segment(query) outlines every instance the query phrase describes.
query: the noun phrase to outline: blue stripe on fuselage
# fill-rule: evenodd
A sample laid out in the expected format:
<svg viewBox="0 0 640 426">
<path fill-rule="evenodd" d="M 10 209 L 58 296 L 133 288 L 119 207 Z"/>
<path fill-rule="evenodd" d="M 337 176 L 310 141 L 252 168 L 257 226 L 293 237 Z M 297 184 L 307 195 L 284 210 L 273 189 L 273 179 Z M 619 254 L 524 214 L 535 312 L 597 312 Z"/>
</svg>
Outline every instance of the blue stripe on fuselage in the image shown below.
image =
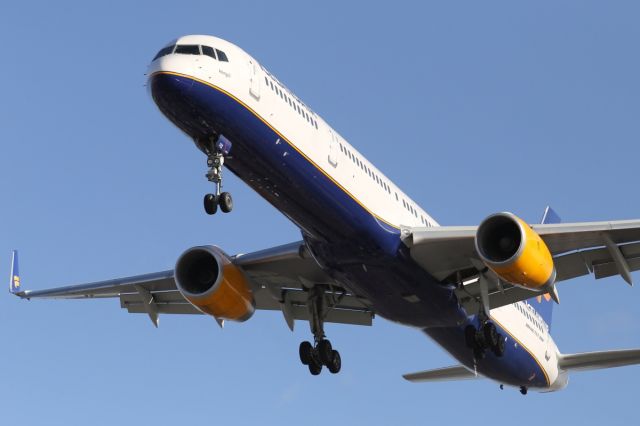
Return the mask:
<svg viewBox="0 0 640 426">
<path fill-rule="evenodd" d="M 473 368 L 473 357 L 464 340 L 464 327 L 476 320 L 459 307 L 452 288 L 438 283 L 413 261 L 399 237 L 399 230 L 376 217 L 264 119 L 232 95 L 213 85 L 186 76 L 169 73 L 157 73 L 150 81 L 153 99 L 168 118 L 194 139 L 204 139 L 216 131 L 232 141 L 231 158 L 224 163 L 241 179 L 300 227 L 307 242 L 320 264 L 337 279 L 344 283 L 355 293 L 370 301 L 376 313 L 390 320 L 421 328 L 465 365 Z M 505 356 L 499 359 L 489 355 L 478 364 L 478 371 L 504 383 L 545 387 L 544 373 L 524 348 L 510 344 Z"/>
</svg>

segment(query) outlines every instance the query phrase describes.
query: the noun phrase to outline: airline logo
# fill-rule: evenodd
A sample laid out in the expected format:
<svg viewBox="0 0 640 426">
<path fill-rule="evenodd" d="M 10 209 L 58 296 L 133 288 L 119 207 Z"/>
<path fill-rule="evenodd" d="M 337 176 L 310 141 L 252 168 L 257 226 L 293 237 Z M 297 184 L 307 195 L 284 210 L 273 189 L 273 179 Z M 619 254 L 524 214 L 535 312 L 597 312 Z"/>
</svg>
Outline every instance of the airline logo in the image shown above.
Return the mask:
<svg viewBox="0 0 640 426">
<path fill-rule="evenodd" d="M 14 275 L 13 278 L 13 285 L 15 289 L 19 289 L 20 287 L 20 277 L 16 275 Z"/>
</svg>

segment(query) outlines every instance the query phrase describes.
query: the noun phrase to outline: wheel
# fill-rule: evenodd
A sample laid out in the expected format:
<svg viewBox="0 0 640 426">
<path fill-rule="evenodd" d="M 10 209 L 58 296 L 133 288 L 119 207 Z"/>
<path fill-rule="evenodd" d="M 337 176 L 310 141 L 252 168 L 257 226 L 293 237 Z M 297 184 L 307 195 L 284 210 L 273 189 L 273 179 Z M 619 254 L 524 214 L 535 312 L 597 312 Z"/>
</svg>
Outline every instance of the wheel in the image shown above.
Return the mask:
<svg viewBox="0 0 640 426">
<path fill-rule="evenodd" d="M 205 195 L 204 200 L 204 208 L 206 213 L 210 215 L 212 215 L 216 213 L 218 205 L 216 198 L 214 194 L 209 193 Z"/>
<path fill-rule="evenodd" d="M 329 340 L 323 338 L 318 344 L 317 349 L 320 361 L 323 365 L 330 366 L 332 362 L 333 352 L 332 346 Z"/>
<path fill-rule="evenodd" d="M 472 348 L 476 347 L 476 338 L 475 340 L 476 332 L 476 328 L 472 325 L 468 325 L 465 329 L 464 334 L 465 332 L 465 340 L 467 347 Z"/>
<path fill-rule="evenodd" d="M 491 348 L 496 347 L 498 339 L 498 334 L 495 326 L 492 322 L 487 322 L 483 328 L 483 332 L 486 345 Z"/>
<path fill-rule="evenodd" d="M 233 201 L 230 193 L 226 192 L 224 192 L 220 194 L 219 203 L 221 211 L 225 213 L 229 213 L 233 208 Z"/>
<path fill-rule="evenodd" d="M 310 373 L 315 376 L 320 374 L 322 369 L 322 365 L 318 364 L 314 363 L 316 362 L 311 362 L 308 366 Z"/>
<path fill-rule="evenodd" d="M 299 356 L 302 363 L 302 364 L 306 365 L 310 365 L 312 363 L 313 359 L 313 347 L 311 343 L 307 341 L 304 341 L 300 344 L 299 349 Z"/>
<path fill-rule="evenodd" d="M 497 357 L 501 357 L 504 355 L 505 349 L 505 345 L 506 347 L 504 336 L 498 333 L 498 337 L 497 344 L 492 347 L 493 352 Z"/>
<path fill-rule="evenodd" d="M 520 387 L 520 392 L 522 395 L 526 395 L 528 391 L 527 387 L 523 386 Z"/>
<path fill-rule="evenodd" d="M 329 371 L 333 374 L 335 374 L 339 372 L 341 368 L 341 358 L 339 352 L 335 350 L 332 351 L 332 356 L 331 363 L 329 363 L 328 367 Z"/>
</svg>

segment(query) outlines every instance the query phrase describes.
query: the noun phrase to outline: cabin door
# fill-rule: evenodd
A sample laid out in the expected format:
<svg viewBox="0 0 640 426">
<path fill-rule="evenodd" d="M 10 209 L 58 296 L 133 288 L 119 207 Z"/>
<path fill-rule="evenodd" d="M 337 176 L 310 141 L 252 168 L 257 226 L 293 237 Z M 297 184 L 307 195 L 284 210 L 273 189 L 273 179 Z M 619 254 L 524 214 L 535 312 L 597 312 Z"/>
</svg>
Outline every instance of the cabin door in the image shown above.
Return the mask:
<svg viewBox="0 0 640 426">
<path fill-rule="evenodd" d="M 337 136 L 332 132 L 334 131 L 329 130 L 329 134 L 330 138 L 329 143 L 329 152 L 328 161 L 333 167 L 337 167 L 338 163 L 338 143 Z"/>
<path fill-rule="evenodd" d="M 250 95 L 254 97 L 258 101 L 260 97 L 260 91 L 261 81 L 259 75 L 258 66 L 254 61 L 250 59 L 248 64 L 249 70 L 249 82 L 250 86 L 249 91 Z"/>
</svg>

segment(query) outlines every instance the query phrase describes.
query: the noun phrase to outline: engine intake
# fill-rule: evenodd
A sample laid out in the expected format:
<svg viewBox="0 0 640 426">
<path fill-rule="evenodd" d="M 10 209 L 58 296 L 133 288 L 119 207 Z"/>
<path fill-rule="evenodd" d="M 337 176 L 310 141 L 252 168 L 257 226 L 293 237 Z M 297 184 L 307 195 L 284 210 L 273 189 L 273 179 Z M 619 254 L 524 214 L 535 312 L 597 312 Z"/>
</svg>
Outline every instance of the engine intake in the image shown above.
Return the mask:
<svg viewBox="0 0 640 426">
<path fill-rule="evenodd" d="M 541 290 L 548 289 L 555 281 L 556 273 L 551 253 L 542 238 L 527 224 L 521 219 L 511 213 L 504 212 L 492 215 L 486 218 L 477 229 L 475 240 L 476 250 L 484 263 L 502 279 L 509 283 L 530 289 Z"/>
<path fill-rule="evenodd" d="M 238 321 L 244 321 L 250 318 L 255 310 L 255 303 L 252 292 L 244 275 L 240 269 L 232 263 L 228 256 L 220 248 L 213 246 L 202 246 L 188 249 L 179 258 L 176 263 L 174 274 L 177 287 L 186 300 L 202 312 L 213 316 L 219 319 Z"/>
</svg>

